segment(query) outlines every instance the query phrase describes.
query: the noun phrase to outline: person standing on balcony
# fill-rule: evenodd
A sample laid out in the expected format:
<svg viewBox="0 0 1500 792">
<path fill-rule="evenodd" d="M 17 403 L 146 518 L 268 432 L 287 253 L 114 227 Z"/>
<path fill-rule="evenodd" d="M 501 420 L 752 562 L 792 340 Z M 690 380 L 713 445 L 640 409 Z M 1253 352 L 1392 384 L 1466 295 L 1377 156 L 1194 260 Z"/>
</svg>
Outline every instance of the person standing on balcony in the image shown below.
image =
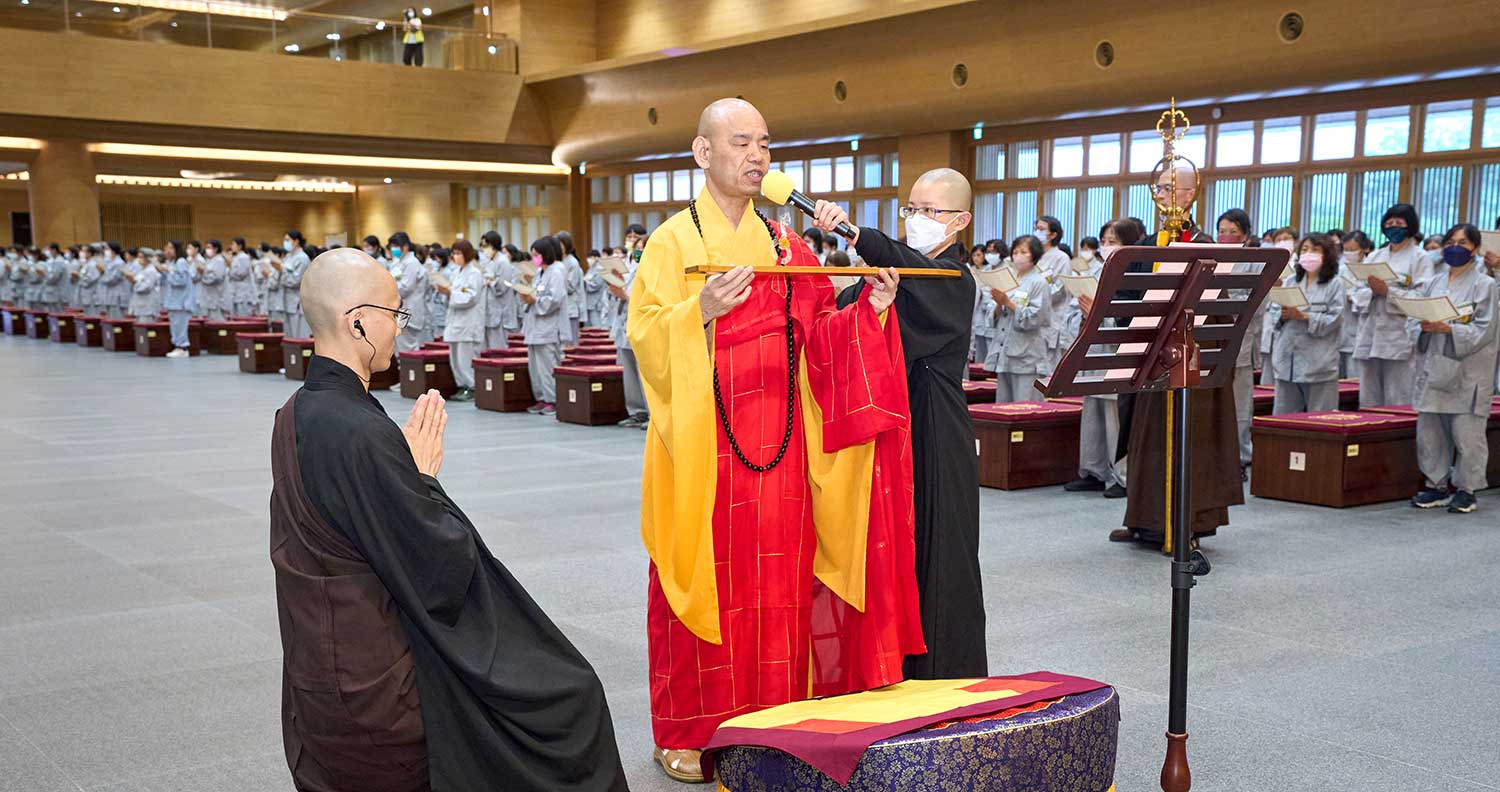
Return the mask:
<svg viewBox="0 0 1500 792">
<path fill-rule="evenodd" d="M 422 30 L 422 20 L 415 7 L 407 7 L 404 12 L 402 39 L 404 46 L 402 60 L 405 65 L 414 65 L 420 67 L 424 65 L 424 34 Z"/>
</svg>

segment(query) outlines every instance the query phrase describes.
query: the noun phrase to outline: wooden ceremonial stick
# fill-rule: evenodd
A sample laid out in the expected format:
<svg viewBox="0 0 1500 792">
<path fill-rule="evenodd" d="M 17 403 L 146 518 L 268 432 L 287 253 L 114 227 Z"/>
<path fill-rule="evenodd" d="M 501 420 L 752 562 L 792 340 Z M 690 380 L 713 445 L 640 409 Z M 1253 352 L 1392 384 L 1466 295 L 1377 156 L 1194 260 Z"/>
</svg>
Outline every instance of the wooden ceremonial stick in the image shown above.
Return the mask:
<svg viewBox="0 0 1500 792">
<path fill-rule="evenodd" d="M 917 268 L 838 267 L 812 266 L 772 266 L 752 266 L 754 274 L 791 276 L 795 275 L 852 276 L 876 276 L 880 273 L 892 269 L 901 277 L 961 277 L 962 270 Z M 685 268 L 685 272 L 691 274 L 720 274 L 729 272 L 736 267 L 728 265 L 690 265 Z"/>
</svg>

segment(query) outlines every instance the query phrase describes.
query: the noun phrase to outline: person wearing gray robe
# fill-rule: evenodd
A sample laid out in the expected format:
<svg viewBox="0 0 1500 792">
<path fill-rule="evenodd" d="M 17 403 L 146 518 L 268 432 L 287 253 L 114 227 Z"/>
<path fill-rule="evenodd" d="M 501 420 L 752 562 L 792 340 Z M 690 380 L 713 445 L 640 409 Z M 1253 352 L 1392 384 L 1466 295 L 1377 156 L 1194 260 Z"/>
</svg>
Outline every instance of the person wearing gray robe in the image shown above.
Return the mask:
<svg viewBox="0 0 1500 792">
<path fill-rule="evenodd" d="M 184 257 L 179 257 L 170 263 L 165 279 L 165 287 L 162 291 L 161 305 L 168 313 L 173 348 L 168 357 L 188 357 L 190 342 L 188 329 L 190 320 L 196 309 L 196 296 L 193 274 L 197 269 Z"/>
<path fill-rule="evenodd" d="M 562 260 L 565 267 L 566 308 L 569 330 L 566 345 L 575 346 L 579 343 L 583 312 L 582 305 L 585 298 L 583 287 L 583 272 L 580 264 L 575 255 L 569 254 Z"/>
<path fill-rule="evenodd" d="M 487 244 L 481 253 L 482 265 L 485 275 L 485 349 L 505 349 L 509 347 L 508 334 L 520 330 L 520 299 L 512 286 L 521 278 L 519 272 L 506 254 L 499 246 L 499 236 L 495 235 L 493 248 Z M 488 259 L 484 260 L 485 251 L 490 254 Z"/>
<path fill-rule="evenodd" d="M 1082 413 L 1080 417 L 1079 479 L 1063 485 L 1066 491 L 1103 491 L 1108 498 L 1120 498 L 1125 496 L 1127 460 L 1123 458 L 1116 459 L 1120 426 L 1117 395 L 1113 394 L 1084 396 L 1082 400 Z M 1089 274 L 1096 279 L 1102 274 L 1104 260 L 1100 255 L 1089 260 Z M 1113 351 L 1113 345 L 1094 348 Z M 1080 329 L 1083 317 L 1081 307 L 1079 311 Z"/>
<path fill-rule="evenodd" d="M 100 291 L 99 282 L 102 275 L 103 261 L 99 245 L 81 247 L 78 274 L 78 301 L 77 306 L 85 315 L 96 316 L 100 314 Z"/>
<path fill-rule="evenodd" d="M 99 283 L 101 294 L 101 313 L 109 318 L 116 319 L 124 317 L 131 293 L 131 285 L 124 277 L 125 262 L 123 259 L 121 246 L 115 242 L 105 242 L 103 254 L 104 267 Z"/>
<path fill-rule="evenodd" d="M 603 269 L 599 265 L 597 258 L 591 258 L 587 272 L 583 274 L 584 306 L 584 323 L 591 327 L 606 327 L 609 320 L 605 315 L 606 299 L 608 295 L 603 277 Z"/>
<path fill-rule="evenodd" d="M 1345 298 L 1344 283 L 1337 273 L 1337 257 L 1324 258 L 1324 252 L 1302 253 L 1304 257 L 1317 256 L 1318 273 L 1309 272 L 1299 263 L 1298 272 L 1281 283 L 1285 287 L 1301 286 L 1309 306 L 1300 311 L 1273 304 L 1268 310 L 1265 321 L 1276 323 L 1277 329 L 1272 354 L 1276 379 L 1273 414 L 1332 411 L 1338 409 L 1339 342 Z M 1311 246 L 1320 235 L 1313 235 L 1303 242 Z"/>
<path fill-rule="evenodd" d="M 286 315 L 284 333 L 287 338 L 306 338 L 311 334 L 302 313 L 300 295 L 300 287 L 303 275 L 311 261 L 303 249 L 304 241 L 301 232 L 294 230 L 287 233 L 284 244 L 287 254 L 283 257 L 280 280 L 284 309 Z"/>
<path fill-rule="evenodd" d="M 467 240 L 458 240 L 452 248 L 453 272 L 446 290 L 446 317 L 443 340 L 449 344 L 450 364 L 455 381 L 459 389 L 451 398 L 455 401 L 471 401 L 474 397 L 475 376 L 472 362 L 485 339 L 486 319 L 486 292 L 485 273 L 478 261 L 478 255 Z"/>
<path fill-rule="evenodd" d="M 30 306 L 26 294 L 26 284 L 30 276 L 26 268 L 27 260 L 16 248 L 7 251 L 7 262 L 9 269 L 7 277 L 10 289 L 8 299 L 14 304 L 24 309 Z"/>
<path fill-rule="evenodd" d="M 229 248 L 230 262 L 226 275 L 227 280 L 226 297 L 227 304 L 233 316 L 244 316 L 255 315 L 257 308 L 257 298 L 251 259 L 244 247 L 244 240 L 240 238 L 231 239 Z"/>
<path fill-rule="evenodd" d="M 535 295 L 521 295 L 527 306 L 522 319 L 522 330 L 528 353 L 528 366 L 533 395 L 537 403 L 527 410 L 533 414 L 552 415 L 556 412 L 556 391 L 554 371 L 562 356 L 562 349 L 571 337 L 572 329 L 567 313 L 567 268 L 563 262 L 561 246 L 553 237 L 542 237 L 532 244 L 533 260 L 540 271 L 534 283 Z"/>
<path fill-rule="evenodd" d="M 390 271 L 396 281 L 403 309 L 411 314 L 407 326 L 396 339 L 396 352 L 415 351 L 428 341 L 427 286 L 427 270 L 411 251 L 411 243 L 407 233 L 398 231 L 389 238 L 388 245 L 394 263 Z"/>
<path fill-rule="evenodd" d="M 162 274 L 155 263 L 148 261 L 134 265 L 135 272 L 127 274 L 132 284 L 132 293 L 127 313 L 137 321 L 157 321 L 158 317 L 160 300 L 157 293 L 160 285 Z"/>
<path fill-rule="evenodd" d="M 610 298 L 607 304 L 612 310 L 610 322 L 610 334 L 617 348 L 617 361 L 623 371 L 623 386 L 627 416 L 616 425 L 629 428 L 646 429 L 649 423 L 649 408 L 645 397 L 638 364 L 626 331 L 629 297 L 639 266 L 638 258 L 633 255 L 627 258 L 627 268 L 623 287 L 608 285 Z"/>
<path fill-rule="evenodd" d="M 61 290 L 63 307 L 63 311 L 82 311 L 84 304 L 83 276 L 82 271 L 88 259 L 76 257 L 70 249 L 64 256 L 64 268 L 65 272 Z"/>
<path fill-rule="evenodd" d="M 262 258 L 262 282 L 264 293 L 263 301 L 264 311 L 271 323 L 282 321 L 284 336 L 291 336 L 291 328 L 286 322 L 287 318 L 281 285 L 282 265 L 281 251 L 275 248 L 264 251 Z"/>
<path fill-rule="evenodd" d="M 987 359 L 990 347 L 993 343 L 997 329 L 996 317 L 997 305 L 990 291 L 976 277 L 976 291 L 972 319 L 971 360 L 982 363 Z M 999 269 L 1003 266 L 1002 256 L 1000 250 L 1004 245 L 997 240 L 991 240 L 996 245 L 991 251 L 989 242 L 986 244 L 985 263 L 978 271 L 987 272 Z"/>
<path fill-rule="evenodd" d="M 1412 500 L 1413 505 L 1423 508 L 1448 507 L 1449 512 L 1468 513 L 1478 508 L 1474 493 L 1488 485 L 1486 472 L 1488 461 L 1487 428 L 1496 373 L 1499 326 L 1495 320 L 1497 282 L 1475 265 L 1474 252 L 1480 245 L 1480 234 L 1473 226 L 1464 224 L 1449 232 L 1443 256 L 1447 265 L 1425 284 L 1421 297 L 1448 297 L 1460 317 L 1450 322 L 1428 323 L 1407 319 L 1407 331 L 1413 341 L 1417 356 L 1414 407 L 1418 412 L 1417 435 L 1418 463 L 1424 477 L 1424 487 Z M 1455 239 L 1472 245 L 1455 244 Z"/>
<path fill-rule="evenodd" d="M 26 305 L 30 310 L 49 310 L 42 299 L 43 288 L 47 273 L 48 265 L 46 260 L 28 252 L 27 258 L 25 262 L 27 275 L 26 283 L 23 291 Z"/>
<path fill-rule="evenodd" d="M 52 312 L 58 312 L 64 310 L 63 293 L 63 286 L 67 273 L 66 263 L 62 256 L 58 254 L 51 257 L 45 261 L 40 297 L 40 301 L 45 310 Z"/>
<path fill-rule="evenodd" d="M 427 269 L 427 285 L 426 292 L 428 323 L 428 333 L 431 339 L 442 339 L 445 328 L 448 297 L 436 289 L 437 278 L 451 279 L 451 268 L 436 256 L 429 252 L 424 265 Z"/>
<path fill-rule="evenodd" d="M 222 252 L 221 243 L 217 240 L 209 240 L 205 249 L 208 258 L 202 266 L 199 283 L 198 311 L 210 321 L 224 321 L 227 317 L 227 266 Z"/>
<path fill-rule="evenodd" d="M 1389 208 L 1382 219 L 1383 233 L 1390 244 L 1377 250 L 1366 259 L 1366 264 L 1387 263 L 1397 278 L 1389 284 L 1360 283 L 1353 289 L 1351 300 L 1355 313 L 1361 317 L 1355 344 L 1354 357 L 1360 368 L 1360 407 L 1366 410 L 1370 407 L 1409 404 L 1412 400 L 1414 371 L 1412 362 L 1414 342 L 1406 332 L 1406 316 L 1389 303 L 1389 296 L 1419 296 L 1433 275 L 1433 265 L 1423 248 L 1416 210 L 1405 203 Z"/>
<path fill-rule="evenodd" d="M 996 403 L 1042 401 L 1042 394 L 1032 385 L 1037 376 L 1050 373 L 1055 365 L 1052 355 L 1055 349 L 1048 347 L 1048 329 L 1052 324 L 1052 298 L 1051 285 L 1039 266 L 1032 266 L 1020 275 L 1018 287 L 1007 294 L 994 295 L 997 305 L 995 341 L 989 348 L 984 368 L 995 372 L 997 382 Z M 1015 249 L 1030 240 L 1034 250 L 1039 251 L 1040 245 L 1033 236 L 1017 241 Z M 1018 269 L 1026 266 L 1023 262 L 1017 262 Z"/>
</svg>

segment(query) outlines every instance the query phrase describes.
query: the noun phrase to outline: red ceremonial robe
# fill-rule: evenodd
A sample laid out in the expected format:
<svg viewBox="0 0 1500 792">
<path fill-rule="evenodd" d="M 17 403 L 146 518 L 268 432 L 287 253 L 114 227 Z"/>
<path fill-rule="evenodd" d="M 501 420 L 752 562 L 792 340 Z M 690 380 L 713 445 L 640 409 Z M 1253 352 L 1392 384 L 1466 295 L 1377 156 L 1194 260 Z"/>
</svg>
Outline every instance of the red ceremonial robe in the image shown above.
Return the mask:
<svg viewBox="0 0 1500 792">
<path fill-rule="evenodd" d="M 769 472 L 756 473 L 737 460 L 721 423 L 717 430 L 717 474 L 712 529 L 722 643 L 703 641 L 683 624 L 669 606 L 654 565 L 650 571 L 648 600 L 650 686 L 655 743 L 663 749 L 702 748 L 722 722 L 746 713 L 806 698 L 880 687 L 901 681 L 904 655 L 924 653 L 915 576 L 911 452 L 904 361 L 896 316 L 880 319 L 865 299 L 838 311 L 832 283 L 822 277 L 758 277 L 748 301 L 717 321 L 713 342 L 725 411 L 740 447 L 751 462 L 764 466 L 779 449 L 787 421 L 786 289 L 791 288 L 796 351 L 821 414 L 824 452 L 875 441 L 875 456 L 866 551 L 864 612 L 844 602 L 814 577 L 815 533 L 801 393 L 794 389 L 793 428 L 783 461 Z M 815 266 L 817 260 L 796 235 L 777 225 L 778 236 L 790 239 L 785 264 Z"/>
</svg>

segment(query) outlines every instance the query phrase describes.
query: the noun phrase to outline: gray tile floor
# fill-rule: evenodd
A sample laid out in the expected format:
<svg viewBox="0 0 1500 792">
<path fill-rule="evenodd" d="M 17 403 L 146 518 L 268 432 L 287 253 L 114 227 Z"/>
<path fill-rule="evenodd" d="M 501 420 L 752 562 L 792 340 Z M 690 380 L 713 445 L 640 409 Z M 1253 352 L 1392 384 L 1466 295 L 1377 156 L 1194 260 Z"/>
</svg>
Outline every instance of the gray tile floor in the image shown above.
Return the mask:
<svg viewBox="0 0 1500 792">
<path fill-rule="evenodd" d="M 146 359 L 8 337 L 0 339 L 0 776 L 0 792 L 69 790 L 243 792 L 291 789 L 280 751 L 278 639 L 267 542 L 268 440 L 273 412 L 296 386 L 276 375 L 240 375 L 231 358 Z M 1456 790 L 1500 788 L 1500 737 L 1494 722 L 1500 698 L 1500 503 L 1488 492 L 1475 516 L 1420 513 L 1398 503 L 1343 512 L 1253 499 L 1207 547 L 1216 569 L 1195 591 L 1190 729 L 1196 790 Z M 646 561 L 637 534 L 640 431 L 575 427 L 532 416 L 485 413 L 454 404 L 442 479 L 494 549 L 596 665 L 607 688 L 633 789 L 677 790 L 649 764 L 644 603 Z M 1095 677 L 1120 687 L 1124 715 L 1117 776 L 1121 792 L 1155 788 L 1165 721 L 1168 597 L 1165 561 L 1155 553 L 1103 541 L 1120 516 L 1121 503 L 1052 489 L 1014 493 L 983 490 L 983 555 L 993 672 L 1046 669 Z M 410 403 L 390 393 L 380 398 L 401 417 Z"/>
</svg>

